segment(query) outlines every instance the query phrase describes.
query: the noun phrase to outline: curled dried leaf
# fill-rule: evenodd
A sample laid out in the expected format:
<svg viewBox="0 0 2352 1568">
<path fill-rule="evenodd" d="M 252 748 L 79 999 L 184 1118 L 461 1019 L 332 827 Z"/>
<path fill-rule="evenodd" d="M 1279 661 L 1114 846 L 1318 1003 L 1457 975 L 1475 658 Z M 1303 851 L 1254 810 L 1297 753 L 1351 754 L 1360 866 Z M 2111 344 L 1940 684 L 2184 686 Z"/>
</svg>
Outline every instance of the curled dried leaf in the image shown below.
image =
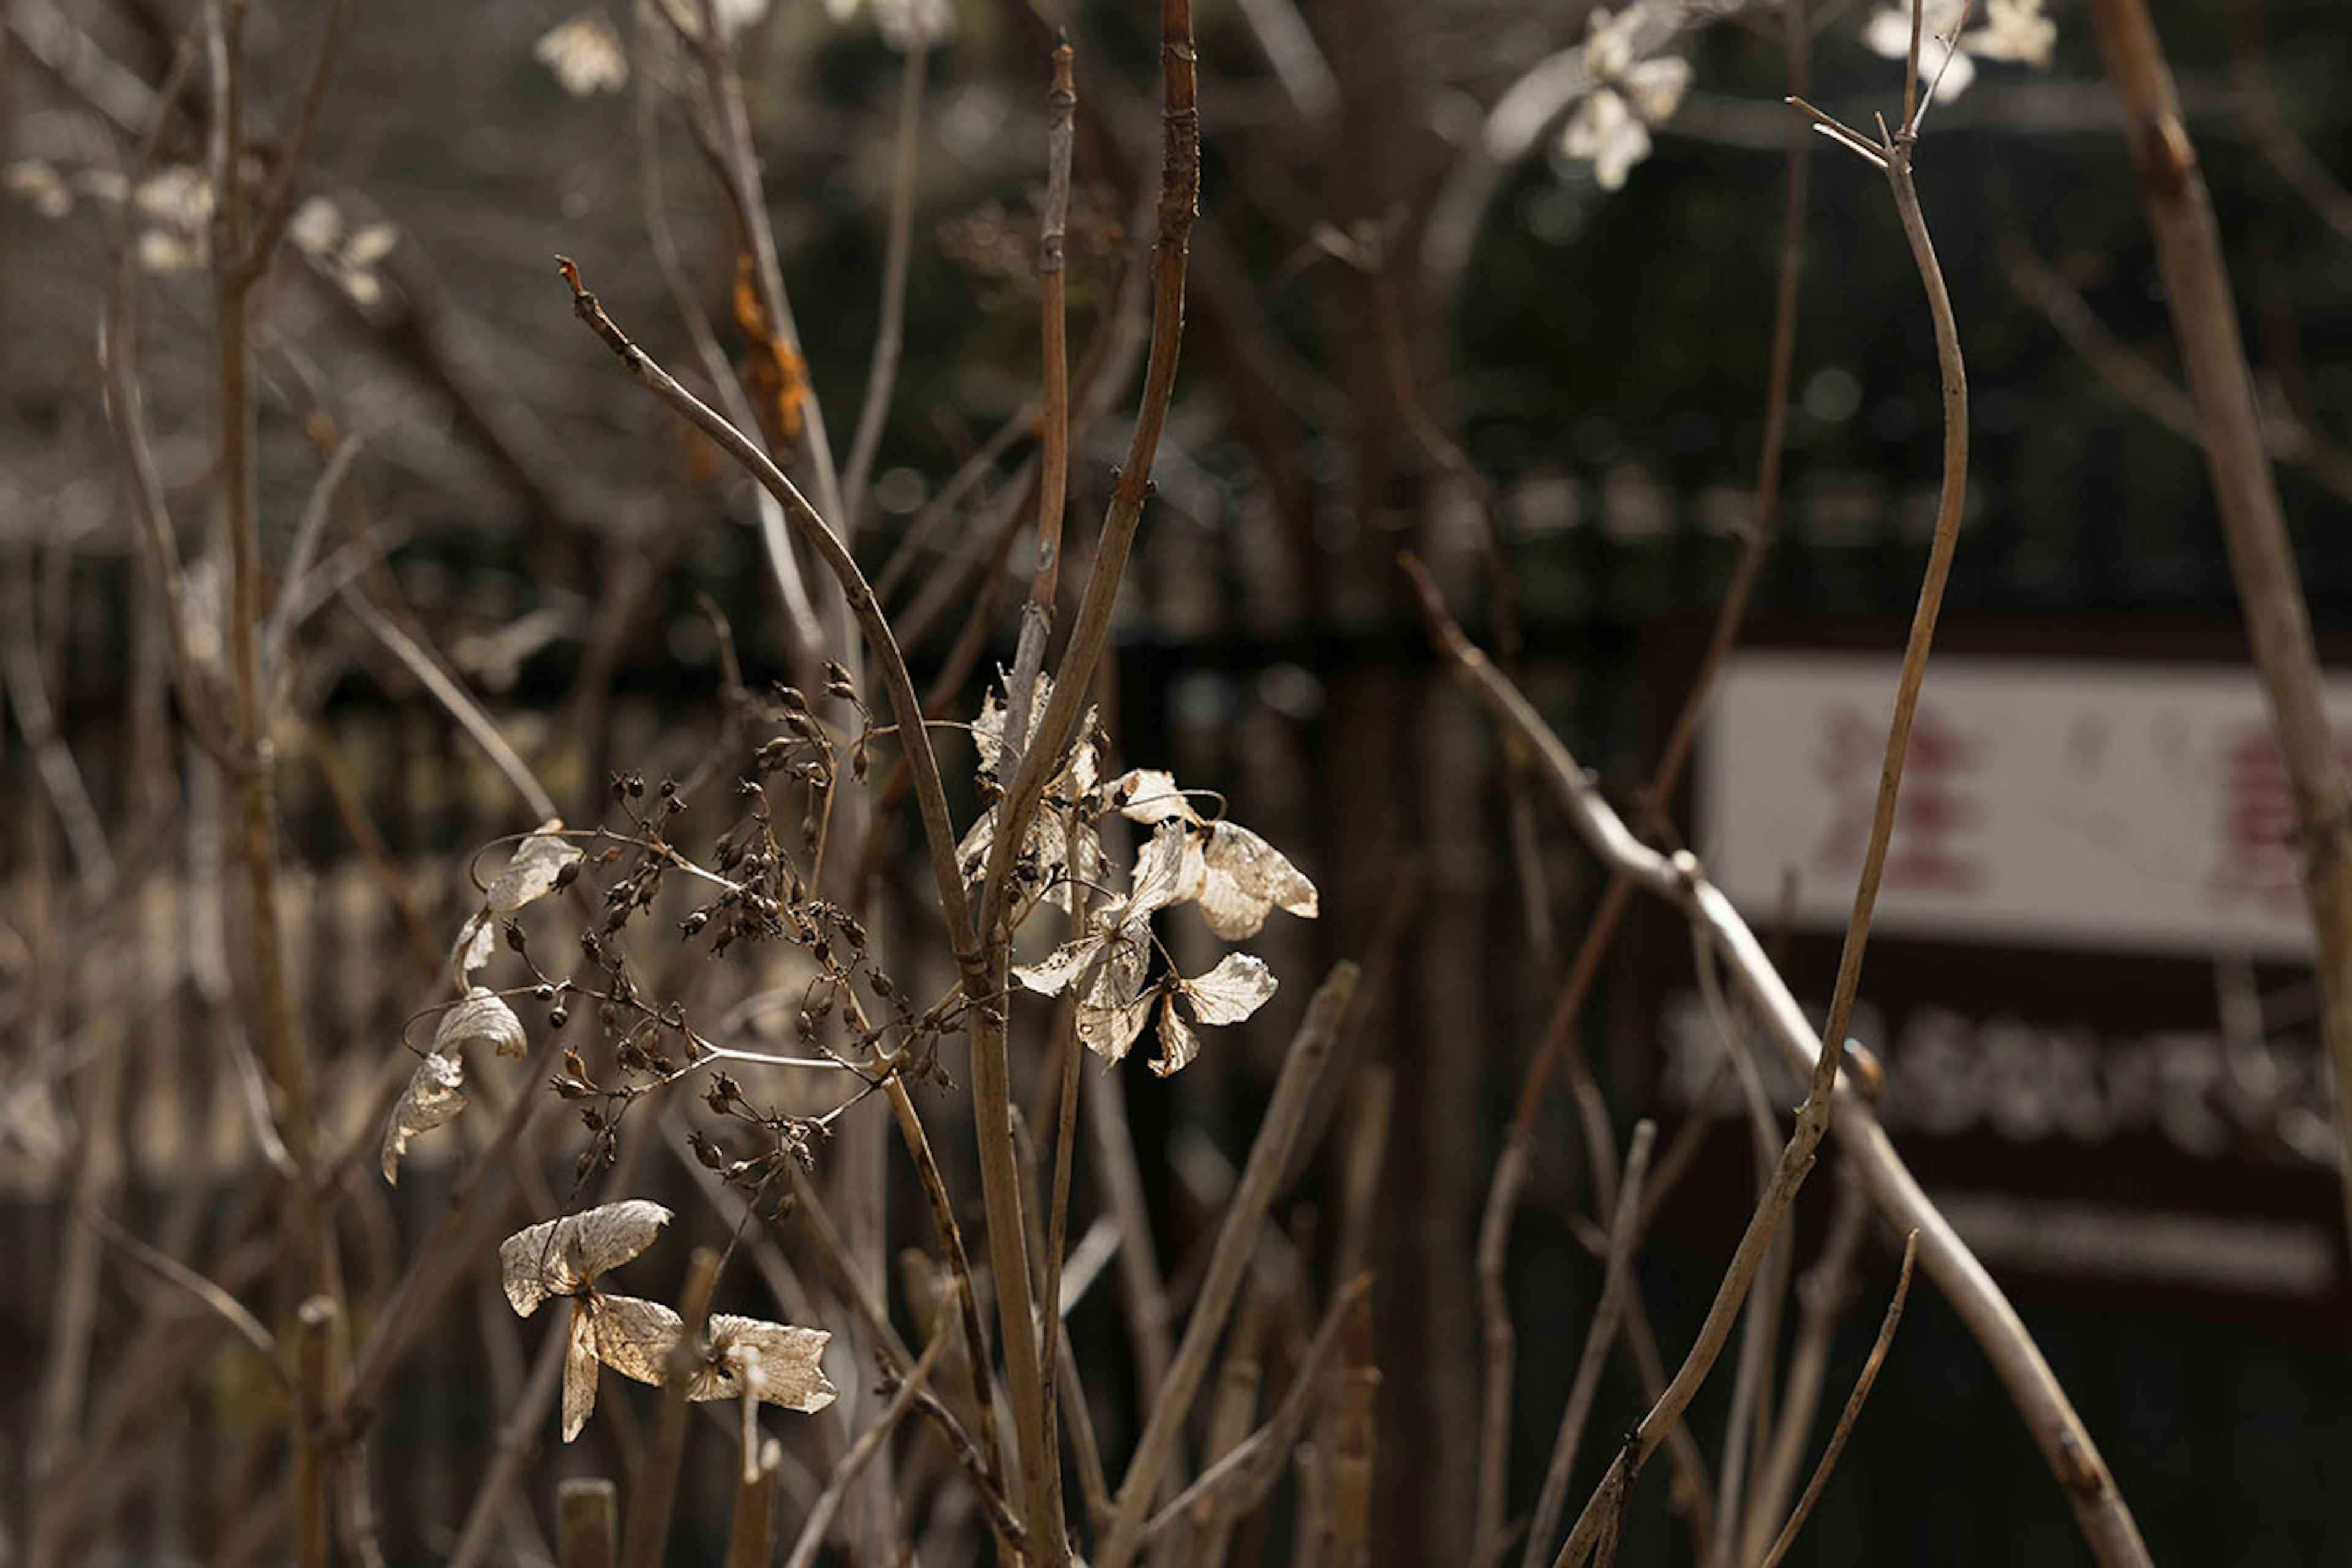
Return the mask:
<svg viewBox="0 0 2352 1568">
<path fill-rule="evenodd" d="M 556 888 L 564 871 L 583 859 L 582 852 L 563 834 L 562 819 L 551 819 L 520 842 L 508 864 L 488 889 L 486 898 L 487 908 L 499 914 L 510 914 Z"/>
<path fill-rule="evenodd" d="M 517 1314 L 528 1317 L 550 1296 L 579 1296 L 588 1291 L 598 1276 L 643 1252 L 672 1217 L 671 1210 L 646 1200 L 626 1200 L 530 1226 L 509 1237 L 499 1248 L 503 1288 Z"/>
<path fill-rule="evenodd" d="M 456 1056 L 467 1047 L 488 1047 L 501 1056 L 521 1057 L 527 1054 L 528 1040 L 520 1020 L 506 1002 L 487 988 L 477 986 L 444 1016 L 436 1030 L 432 1050 L 437 1055 Z"/>
<path fill-rule="evenodd" d="M 436 1051 L 423 1058 L 387 1121 L 381 1152 L 381 1166 L 387 1184 L 397 1185 L 397 1166 L 414 1137 L 453 1120 L 467 1102 L 460 1090 L 463 1079 L 463 1062 L 454 1055 L 443 1055 Z"/>
</svg>

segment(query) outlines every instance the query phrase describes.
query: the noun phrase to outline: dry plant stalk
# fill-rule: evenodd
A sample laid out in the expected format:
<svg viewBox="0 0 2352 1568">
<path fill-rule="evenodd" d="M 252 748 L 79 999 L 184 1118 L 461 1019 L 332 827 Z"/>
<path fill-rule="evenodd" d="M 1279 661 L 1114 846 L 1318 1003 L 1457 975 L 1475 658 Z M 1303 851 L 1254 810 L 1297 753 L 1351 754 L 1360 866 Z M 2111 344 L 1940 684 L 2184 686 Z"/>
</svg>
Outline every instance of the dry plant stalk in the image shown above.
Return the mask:
<svg viewBox="0 0 2352 1568">
<path fill-rule="evenodd" d="M 2094 0 L 2090 10 L 2139 171 L 2161 276 L 2194 406 L 2223 535 L 2255 665 L 2267 699 L 2294 805 L 2302 884 L 2313 930 L 2321 1030 L 2334 1070 L 2343 1156 L 2337 1161 L 2348 1227 L 2352 1227 L 2352 797 L 2335 748 L 2310 621 L 2265 441 L 2210 195 L 2183 123 L 2172 77 L 2144 0 Z"/>
</svg>

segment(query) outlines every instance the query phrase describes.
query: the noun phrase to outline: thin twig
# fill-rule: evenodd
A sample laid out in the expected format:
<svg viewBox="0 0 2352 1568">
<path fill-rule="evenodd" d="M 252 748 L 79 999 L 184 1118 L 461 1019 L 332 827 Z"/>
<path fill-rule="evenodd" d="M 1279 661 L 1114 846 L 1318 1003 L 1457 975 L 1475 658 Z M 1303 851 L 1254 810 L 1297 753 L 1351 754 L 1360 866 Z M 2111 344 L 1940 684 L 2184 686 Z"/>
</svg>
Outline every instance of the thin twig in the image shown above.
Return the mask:
<svg viewBox="0 0 2352 1568">
<path fill-rule="evenodd" d="M 926 68 L 929 47 L 929 36 L 919 30 L 907 50 L 902 74 L 879 317 L 872 347 L 868 377 L 856 426 L 842 469 L 843 515 L 847 520 L 862 514 L 895 385 L 903 345 Z"/>
<path fill-rule="evenodd" d="M 1160 1398 L 1152 1406 L 1117 1497 L 1112 1527 L 1096 1557 L 1100 1568 L 1127 1568 L 1139 1547 L 1147 1510 L 1199 1386 L 1263 1226 L 1322 1069 L 1337 1041 L 1339 1026 L 1359 978 L 1357 966 L 1342 961 L 1319 987 L 1293 1040 L 1218 1236 L 1201 1290 Z"/>
<path fill-rule="evenodd" d="M 713 439 L 781 504 L 796 530 L 834 575 L 876 658 L 881 664 L 893 721 L 898 725 L 903 754 L 909 760 L 941 907 L 960 945 L 969 926 L 962 880 L 953 858 L 956 841 L 936 758 L 922 726 L 921 705 L 896 639 L 857 564 L 840 538 L 769 456 L 744 433 L 693 395 L 633 342 L 585 288 L 577 268 L 568 258 L 558 258 L 558 265 L 572 292 L 574 310 L 640 384 Z"/>
<path fill-rule="evenodd" d="M 1522 1562 L 1526 1568 L 1540 1564 L 1563 1511 L 1576 1458 L 1628 1293 L 1633 1251 L 1639 1241 L 1642 1196 L 1655 1135 L 1655 1123 L 1646 1120 L 1637 1124 L 1629 1150 L 1611 1226 L 1601 1293 L 1588 1329 L 1525 1545 Z"/>
<path fill-rule="evenodd" d="M 2309 617 L 2276 484 L 2263 447 L 2262 425 L 2210 195 L 2181 120 L 2172 76 L 2144 0 L 2093 0 L 2092 16 L 2139 169 L 2167 300 L 2203 437 L 2209 474 L 2255 665 L 2267 698 L 2294 809 L 2303 887 L 2313 927 L 2321 1029 L 2334 1068 L 2339 1132 L 2352 1138 L 2352 796 L 2336 752 Z M 2352 1157 L 2338 1161 L 2347 1223 L 2352 1226 Z"/>
<path fill-rule="evenodd" d="M 424 649 L 364 597 L 355 585 L 345 584 L 340 594 L 345 605 L 366 630 L 407 669 L 459 724 L 541 823 L 562 816 L 552 798 L 480 704 Z"/>
<path fill-rule="evenodd" d="M 1926 1266 L 1987 1354 L 2067 1494 L 2097 1560 L 2107 1568 L 2148 1562 L 2130 1517 L 2088 1431 L 2001 1290 L 1916 1183 L 1877 1120 L 1869 1098 L 1849 1075 L 1841 1074 L 1832 1122 L 1847 1161 L 1882 1214 L 1898 1227 L 1920 1229 Z M 1638 840 L 1539 715 L 1444 616 L 1430 589 L 1436 640 L 1497 718 L 1528 736 L 1547 778 L 1575 826 L 1596 854 L 1656 895 L 1682 905 L 1704 923 L 1769 1038 L 1791 1069 L 1818 1084 L 1834 1060 L 1748 927 L 1722 892 L 1698 874 L 1695 858 L 1664 856 Z M 1696 1348 L 1711 1357 L 1729 1326 L 1721 1293 Z M 1753 1222 L 1725 1284 L 1761 1258 Z M 1678 1410 L 1688 1395 L 1670 1386 L 1653 1411 Z M 1799 1132 L 1808 1129 L 1811 1112 L 1801 1109 Z M 1656 1436 L 1645 1420 L 1643 1444 Z"/>
<path fill-rule="evenodd" d="M 1374 1277 L 1364 1273 L 1349 1282 L 1335 1297 L 1297 1371 L 1283 1401 L 1265 1426 L 1228 1451 L 1140 1529 L 1136 1545 L 1146 1549 L 1175 1524 L 1206 1509 L 1232 1514 L 1246 1511 L 1280 1478 L 1282 1464 L 1317 1405 L 1329 1393 L 1330 1372 L 1342 1346 L 1345 1330 L 1368 1299 Z"/>
<path fill-rule="evenodd" d="M 1507 1271 L 1510 1223 L 1532 1166 L 1532 1141 L 1508 1131 L 1487 1194 L 1475 1253 L 1482 1324 L 1482 1384 L 1476 1504 L 1470 1562 L 1473 1568 L 1485 1568 L 1499 1557 L 1508 1500 L 1508 1463 L 1516 1340 L 1509 1311 Z"/>
<path fill-rule="evenodd" d="M 1869 1200 L 1851 1176 L 1843 1173 L 1820 1258 L 1799 1281 L 1800 1318 L 1781 1406 L 1749 1497 L 1743 1530 L 1742 1562 L 1756 1563 L 1769 1547 L 1769 1534 L 1784 1516 L 1818 1407 L 1837 1323 L 1857 1290 L 1857 1263 L 1871 1217 Z"/>
<path fill-rule="evenodd" d="M 785 1563 L 785 1568 L 810 1568 L 822 1548 L 832 1521 L 852 1485 L 912 1408 L 953 1335 L 943 1328 L 931 1338 L 920 1358 L 903 1374 L 887 1405 L 871 1426 L 867 1426 L 836 1466 L 807 1517 L 804 1526 Z"/>
<path fill-rule="evenodd" d="M 1911 1281 L 1919 1237 L 1916 1229 L 1908 1233 L 1897 1284 L 1874 1342 L 1816 1468 L 1793 1512 L 1759 1567 L 1778 1568 L 1818 1499 L 1842 1451 L 1887 1354 L 1902 1316 Z"/>
<path fill-rule="evenodd" d="M 128 1257 L 186 1293 L 222 1320 L 257 1352 L 280 1385 L 290 1387 L 289 1373 L 278 1358 L 278 1342 L 266 1327 L 226 1289 L 130 1233 L 98 1208 L 82 1209 L 79 1215 Z"/>
</svg>

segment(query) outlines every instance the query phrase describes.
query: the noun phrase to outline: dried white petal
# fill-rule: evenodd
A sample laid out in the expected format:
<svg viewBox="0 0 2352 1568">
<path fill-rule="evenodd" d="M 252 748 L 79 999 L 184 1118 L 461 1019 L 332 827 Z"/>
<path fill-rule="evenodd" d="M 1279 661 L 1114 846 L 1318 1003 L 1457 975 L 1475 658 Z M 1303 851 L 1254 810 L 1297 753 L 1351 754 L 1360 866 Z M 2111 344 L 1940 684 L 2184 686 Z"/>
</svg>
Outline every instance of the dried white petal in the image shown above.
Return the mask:
<svg viewBox="0 0 2352 1568">
<path fill-rule="evenodd" d="M 821 1371 L 820 1361 L 831 1335 L 826 1331 L 716 1312 L 709 1317 L 707 1344 L 687 1386 L 688 1398 L 700 1402 L 739 1397 L 744 1393 L 746 1363 L 757 1360 L 760 1400 L 807 1413 L 830 1405 L 838 1392 Z M 684 1330 L 680 1315 L 662 1303 L 636 1298 L 599 1294 L 585 1300 L 594 1323 L 593 1352 L 605 1366 L 635 1381 L 657 1385 L 667 1381 L 670 1357 Z"/>
<path fill-rule="evenodd" d="M 1270 910 L 1279 908 L 1302 918 L 1318 918 L 1320 900 L 1314 884 L 1262 837 L 1235 824 L 1223 821 L 1210 825 L 1207 839 L 1199 847 L 1199 884 L 1192 893 L 1213 931 L 1230 941 L 1255 935 Z"/>
<path fill-rule="evenodd" d="M 1155 1075 L 1165 1078 L 1187 1065 L 1200 1055 L 1201 1044 L 1198 1034 L 1186 1025 L 1174 1009 L 1172 994 L 1162 1001 L 1159 1020 L 1160 1056 L 1146 1064 Z"/>
<path fill-rule="evenodd" d="M 476 986 L 470 989 L 467 997 L 445 1015 L 436 1033 L 433 1047 L 435 1054 L 456 1056 L 467 1047 L 488 1047 L 500 1056 L 526 1056 L 529 1041 L 520 1019 L 505 1001 L 485 987 Z"/>
<path fill-rule="evenodd" d="M 619 37 L 600 12 L 589 9 L 572 16 L 544 34 L 534 46 L 533 56 L 550 69 L 565 91 L 578 98 L 606 90 L 616 90 L 627 81 L 628 63 Z"/>
<path fill-rule="evenodd" d="M 1196 824 L 1201 820 L 1170 772 L 1155 769 L 1134 769 L 1112 782 L 1109 791 L 1110 801 L 1127 818 L 1139 823 L 1155 824 L 1172 817 Z"/>
<path fill-rule="evenodd" d="M 1189 826 L 1181 820 L 1169 820 L 1156 828 L 1150 840 L 1139 851 L 1128 898 L 1119 909 L 1121 921 L 1136 926 L 1147 921 L 1152 912 L 1181 900 L 1187 896 L 1187 877 L 1193 843 Z"/>
<path fill-rule="evenodd" d="M 667 1381 L 668 1360 L 683 1331 L 680 1315 L 661 1303 L 636 1298 L 599 1293 L 587 1299 L 595 1324 L 594 1353 L 606 1366 L 637 1382 L 658 1385 Z"/>
<path fill-rule="evenodd" d="M 1076 1033 L 1087 1047 L 1108 1062 L 1121 1061 L 1149 1021 L 1157 994 L 1148 992 L 1125 1003 L 1108 1005 L 1079 1005 L 1076 1023 Z"/>
<path fill-rule="evenodd" d="M 436 1051 L 423 1058 L 386 1123 L 381 1152 L 382 1170 L 386 1183 L 397 1185 L 397 1165 L 415 1136 L 452 1121 L 467 1103 L 460 1089 L 463 1079 L 463 1063 L 454 1056 L 445 1056 Z"/>
<path fill-rule="evenodd" d="M 593 1299 L 575 1301 L 567 1327 L 562 1386 L 562 1441 L 569 1443 L 574 1440 L 593 1411 L 597 1392 L 598 1363 Z"/>
<path fill-rule="evenodd" d="M 690 1394 L 696 1399 L 723 1398 L 745 1393 L 744 1372 L 756 1363 L 755 1394 L 761 1401 L 804 1412 L 819 1411 L 833 1402 L 838 1392 L 823 1373 L 820 1361 L 831 1336 L 827 1331 L 728 1314 L 713 1314 L 710 1319 L 710 1377 L 698 1377 Z"/>
<path fill-rule="evenodd" d="M 601 1274 L 641 1254 L 673 1216 L 668 1209 L 647 1200 L 625 1200 L 526 1227 L 505 1239 L 499 1250 L 503 1288 L 517 1314 L 529 1317 L 547 1297 L 579 1295 Z"/>
<path fill-rule="evenodd" d="M 1229 952 L 1215 967 L 1197 978 L 1180 981 L 1179 989 L 1188 1001 L 1195 1016 L 1202 1025 L 1223 1026 L 1244 1021 L 1275 994 L 1279 984 L 1266 964 L 1253 954 Z"/>
<path fill-rule="evenodd" d="M 488 909 L 474 913 L 462 926 L 453 953 L 452 963 L 464 982 L 470 985 L 473 975 L 488 963 L 496 950 L 498 934 L 497 922 Z"/>
<path fill-rule="evenodd" d="M 1065 942 L 1038 963 L 1013 967 L 1012 975 L 1024 988 L 1047 995 L 1058 995 L 1105 952 L 1106 939 L 1097 933 Z"/>
<path fill-rule="evenodd" d="M 1006 707 L 999 701 L 995 689 L 984 693 L 982 710 L 973 727 L 973 737 L 982 771 L 992 775 L 999 772 L 1003 757 Z M 1034 685 L 1022 743 L 1024 753 L 1034 736 L 1053 695 L 1054 684 L 1051 676 L 1040 672 Z M 1000 680 L 1010 680 L 1009 673 L 1000 671 Z"/>
<path fill-rule="evenodd" d="M 485 899 L 488 909 L 499 914 L 510 914 L 551 890 L 565 869 L 583 858 L 579 848 L 562 835 L 562 821 L 551 818 L 521 841 L 505 868 L 491 885 Z"/>
</svg>

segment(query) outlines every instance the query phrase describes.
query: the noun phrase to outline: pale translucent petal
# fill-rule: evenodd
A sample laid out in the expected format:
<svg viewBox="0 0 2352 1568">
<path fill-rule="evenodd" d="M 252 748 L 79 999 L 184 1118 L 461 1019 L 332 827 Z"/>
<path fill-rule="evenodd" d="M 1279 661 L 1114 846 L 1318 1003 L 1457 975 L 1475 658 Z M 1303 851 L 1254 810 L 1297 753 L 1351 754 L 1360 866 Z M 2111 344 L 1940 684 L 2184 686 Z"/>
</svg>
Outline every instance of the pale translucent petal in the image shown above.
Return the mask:
<svg viewBox="0 0 2352 1568">
<path fill-rule="evenodd" d="M 505 1239 L 499 1249 L 502 1282 L 510 1303 L 520 1315 L 530 1316 L 547 1297 L 573 1295 L 586 1289 L 597 1276 L 641 1254 L 673 1216 L 668 1209 L 646 1200 L 625 1200 L 526 1227 Z"/>
<path fill-rule="evenodd" d="M 667 1381 L 669 1358 L 681 1335 L 684 1322 L 677 1313 L 660 1303 L 634 1297 L 599 1294 L 586 1299 L 594 1321 L 594 1354 L 604 1365 L 636 1382 L 658 1385 Z"/>
<path fill-rule="evenodd" d="M 1122 924 L 1132 925 L 1147 922 L 1151 912 L 1180 900 L 1185 880 L 1186 857 L 1192 841 L 1189 826 L 1180 819 L 1162 822 L 1138 855 L 1129 892 L 1121 915 Z"/>
<path fill-rule="evenodd" d="M 597 1394 L 598 1361 L 595 1350 L 595 1329 L 590 1301 L 576 1301 L 567 1329 L 562 1392 L 562 1439 L 566 1444 L 574 1440 L 593 1413 Z"/>
<path fill-rule="evenodd" d="M 478 986 L 445 1015 L 436 1032 L 433 1048 L 435 1054 L 455 1056 L 467 1047 L 489 1047 L 499 1055 L 520 1057 L 527 1055 L 528 1040 L 520 1020 L 506 1002 L 488 989 Z"/>
<path fill-rule="evenodd" d="M 1197 1058 L 1201 1047 L 1200 1037 L 1178 1016 L 1171 997 L 1163 1001 L 1160 1011 L 1158 1033 L 1160 1054 L 1147 1064 L 1155 1075 L 1164 1078 L 1179 1070 Z"/>
<path fill-rule="evenodd" d="M 743 1393 L 743 1370 L 755 1352 L 758 1370 L 756 1394 L 761 1401 L 804 1412 L 819 1411 L 833 1402 L 838 1392 L 823 1373 L 820 1361 L 831 1336 L 827 1331 L 728 1314 L 712 1314 L 710 1321 L 711 1360 L 719 1373 L 707 1391 L 698 1385 L 693 1396 L 698 1399 L 722 1398 Z"/>
<path fill-rule="evenodd" d="M 488 910 L 483 910 L 470 916 L 461 928 L 452 958 L 453 965 L 465 983 L 470 984 L 473 975 L 488 963 L 496 950 L 499 925 Z"/>
<path fill-rule="evenodd" d="M 1197 824 L 1199 817 L 1171 773 L 1157 769 L 1134 769 L 1112 782 L 1108 791 L 1111 802 L 1127 818 L 1139 823 L 1156 824 L 1171 817 Z"/>
<path fill-rule="evenodd" d="M 1091 964 L 1102 956 L 1108 944 L 1104 936 L 1097 934 L 1065 942 L 1038 963 L 1013 967 L 1013 976 L 1024 988 L 1047 995 L 1058 995 Z"/>
<path fill-rule="evenodd" d="M 1266 964 L 1253 954 L 1229 952 L 1216 966 L 1198 978 L 1182 981 L 1180 986 L 1199 1023 L 1223 1026 L 1245 1020 L 1276 994 L 1279 984 Z"/>
<path fill-rule="evenodd" d="M 434 1052 L 422 1058 L 387 1121 L 381 1152 L 382 1172 L 388 1184 L 397 1184 L 397 1165 L 415 1136 L 452 1121 L 467 1103 L 460 1090 L 464 1068 L 459 1058 Z"/>
<path fill-rule="evenodd" d="M 1112 1006 L 1090 1006 L 1082 1003 L 1077 1012 L 1076 1029 L 1079 1037 L 1090 1049 L 1108 1062 L 1121 1061 L 1150 1019 L 1156 994 L 1146 994 L 1125 1004 Z"/>
<path fill-rule="evenodd" d="M 1277 908 L 1306 919 L 1319 915 L 1319 896 L 1313 883 L 1262 837 L 1235 824 L 1221 821 L 1211 826 L 1206 842 L 1200 847 L 1201 881 L 1195 896 L 1206 921 L 1216 934 L 1228 940 L 1242 940 L 1257 933 L 1271 909 Z"/>
<path fill-rule="evenodd" d="M 520 843 L 505 868 L 492 883 L 485 899 L 488 908 L 499 914 L 509 914 L 552 890 L 564 869 L 583 859 L 581 849 L 561 835 L 563 826 L 560 819 L 551 819 Z"/>
</svg>

